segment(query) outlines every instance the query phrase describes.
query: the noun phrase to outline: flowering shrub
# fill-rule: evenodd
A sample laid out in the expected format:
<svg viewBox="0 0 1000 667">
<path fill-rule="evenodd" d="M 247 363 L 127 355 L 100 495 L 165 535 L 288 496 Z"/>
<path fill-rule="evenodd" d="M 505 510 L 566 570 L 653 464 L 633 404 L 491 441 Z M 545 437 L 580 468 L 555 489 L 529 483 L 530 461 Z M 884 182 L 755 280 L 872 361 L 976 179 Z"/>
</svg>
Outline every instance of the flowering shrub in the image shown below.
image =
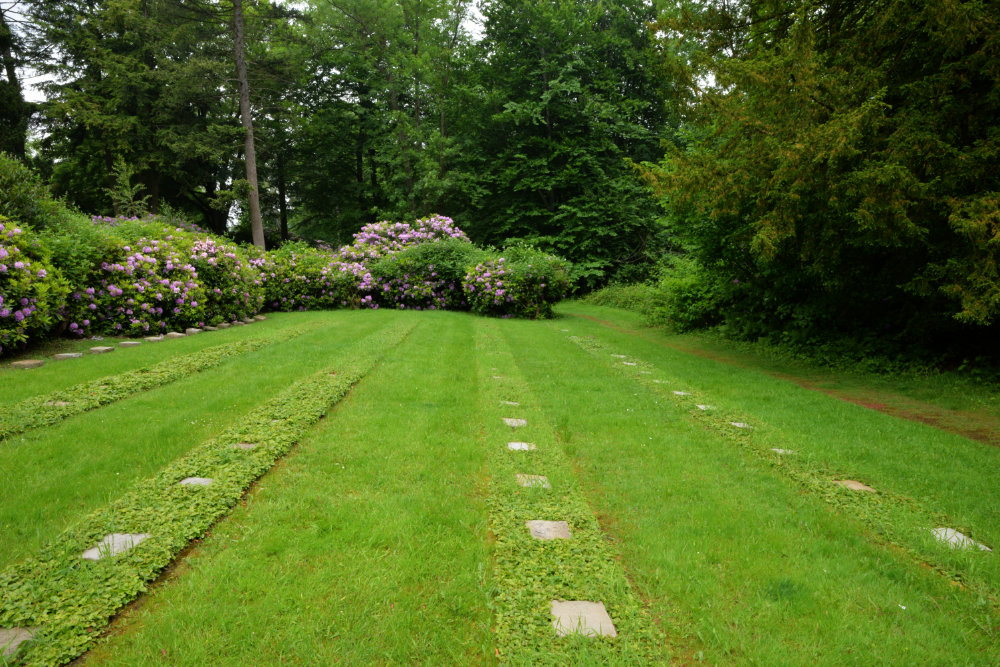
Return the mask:
<svg viewBox="0 0 1000 667">
<path fill-rule="evenodd" d="M 423 243 L 411 246 L 397 253 L 388 256 L 371 265 L 371 284 L 368 288 L 375 304 L 393 308 L 426 309 L 467 309 L 467 304 L 461 284 L 467 267 L 482 259 L 485 253 L 467 240 L 455 236 L 432 243 Z"/>
<path fill-rule="evenodd" d="M 205 290 L 206 321 L 210 324 L 246 318 L 259 313 L 264 303 L 264 292 L 262 270 L 263 258 L 247 258 L 241 249 L 236 246 L 223 244 L 212 237 L 207 236 L 194 241 L 191 247 L 190 262 L 195 269 L 198 281 Z"/>
<path fill-rule="evenodd" d="M 505 256 L 479 263 L 470 269 L 462 282 L 471 311 L 479 314 L 506 317 L 544 318 L 552 316 L 552 305 L 562 298 L 569 289 L 569 262 L 522 245 L 505 250 Z"/>
<path fill-rule="evenodd" d="M 355 234 L 353 244 L 340 249 L 341 259 L 346 262 L 366 263 L 400 251 L 411 246 L 451 238 L 468 241 L 468 237 L 457 227 L 451 219 L 444 216 L 436 215 L 417 220 L 412 225 L 407 223 L 392 223 L 388 221 L 368 224 Z"/>
<path fill-rule="evenodd" d="M 290 243 L 267 253 L 262 259 L 260 267 L 265 293 L 265 305 L 272 310 L 311 310 L 342 307 L 356 307 L 360 305 L 357 286 L 365 281 L 366 272 L 361 264 L 341 262 L 334 255 L 313 249 L 304 243 Z"/>
<path fill-rule="evenodd" d="M 16 225 L 0 215 L 0 354 L 5 349 L 21 345 L 31 337 L 45 332 L 54 325 L 56 314 L 64 305 L 68 288 L 58 271 L 50 264 L 48 253 L 28 227 Z"/>
</svg>

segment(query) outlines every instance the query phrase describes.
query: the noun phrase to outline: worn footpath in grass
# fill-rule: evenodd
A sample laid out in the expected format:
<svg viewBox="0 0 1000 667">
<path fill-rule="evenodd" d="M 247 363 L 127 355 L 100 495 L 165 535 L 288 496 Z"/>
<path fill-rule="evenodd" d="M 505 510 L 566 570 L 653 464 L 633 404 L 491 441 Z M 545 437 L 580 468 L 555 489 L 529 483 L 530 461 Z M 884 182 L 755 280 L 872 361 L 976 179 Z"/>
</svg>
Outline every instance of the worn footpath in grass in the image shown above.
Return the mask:
<svg viewBox="0 0 1000 667">
<path fill-rule="evenodd" d="M 680 655 L 726 664 L 828 664 L 861 663 L 986 664 L 1000 655 L 995 629 L 1000 621 L 992 601 L 963 588 L 871 535 L 866 525 L 802 489 L 761 458 L 747 455 L 738 445 L 693 415 L 697 408 L 676 403 L 644 383 L 648 377 L 635 358 L 597 357 L 569 340 L 577 326 L 563 322 L 548 325 L 551 336 L 540 332 L 537 323 L 511 322 L 504 330 L 511 348 L 521 350 L 519 365 L 557 426 L 562 446 L 574 463 L 591 500 L 625 556 L 626 568 Z M 993 559 L 993 554 L 965 552 L 970 558 Z M 637 352 L 622 341 L 618 353 Z"/>
<path fill-rule="evenodd" d="M 280 465 L 262 479 L 243 507 L 217 526 L 153 594 L 121 619 L 109 637 L 89 655 L 87 663 L 125 665 L 159 663 L 191 665 L 290 664 L 406 664 L 451 665 L 490 664 L 492 656 L 487 588 L 489 581 L 483 450 L 478 440 L 477 391 L 470 316 L 443 313 L 411 314 L 423 322 L 399 349 L 391 353 Z"/>
<path fill-rule="evenodd" d="M 488 454 L 490 473 L 490 525 L 496 539 L 495 598 L 497 656 L 505 663 L 522 665 L 609 664 L 643 665 L 665 663 L 670 656 L 648 614 L 629 584 L 615 550 L 610 547 L 557 442 L 555 432 L 539 404 L 539 393 L 548 387 L 534 387 L 521 375 L 518 358 L 499 332 L 510 325 L 480 319 L 476 343 L 477 361 L 484 388 L 482 395 L 482 412 L 486 419 L 481 440 Z M 551 609 L 553 601 L 583 601 L 603 603 L 616 628 L 617 637 L 556 636 Z M 541 540 L 531 537 L 526 521 L 567 521 L 572 535 L 567 539 Z M 520 486 L 516 475 L 544 475 L 551 488 Z M 525 451 L 510 450 L 507 442 L 527 442 L 535 448 Z M 524 427 L 511 428 L 502 421 L 504 417 L 526 420 Z"/>
<path fill-rule="evenodd" d="M 0 627 L 34 628 L 35 637 L 22 648 L 16 659 L 31 664 L 61 664 L 78 656 L 97 638 L 113 613 L 137 596 L 191 539 L 203 533 L 236 503 L 247 487 L 279 458 L 374 366 L 383 355 L 401 342 L 413 327 L 413 323 L 398 321 L 362 339 L 332 358 L 324 359 L 318 371 L 304 377 L 212 439 L 197 447 L 104 509 L 90 514 L 34 555 L 0 574 Z M 81 553 L 109 533 L 144 534 L 146 539 L 123 553 L 92 562 L 81 559 Z M 209 486 L 186 486 L 180 481 L 189 477 L 204 477 L 212 480 Z"/>
<path fill-rule="evenodd" d="M 116 348 L 113 352 L 95 355 L 88 352 L 89 348 L 96 346 L 114 346 L 127 338 L 71 341 L 62 339 L 47 344 L 26 354 L 22 358 L 48 359 L 43 367 L 27 370 L 11 368 L 8 363 L 0 364 L 0 408 L 34 396 L 38 396 L 110 375 L 128 372 L 218 345 L 254 339 L 289 326 L 325 321 L 327 312 L 289 314 L 285 313 L 269 314 L 266 321 L 154 343 L 143 342 L 140 346 L 132 348 Z M 82 352 L 81 358 L 55 362 L 51 357 L 55 352 Z"/>
<path fill-rule="evenodd" d="M 328 358 L 387 322 L 389 316 L 374 313 L 345 318 L 345 313 L 327 313 L 325 327 L 317 331 L 323 320 L 313 320 L 304 324 L 313 330 L 278 344 L 266 346 L 251 354 L 226 359 L 219 366 L 45 428 L 0 442 L 0 568 L 32 552 L 83 514 L 118 498 L 139 481 L 214 434 L 315 367 L 318 350 Z M 299 325 L 288 319 L 283 330 L 296 330 Z"/>
<path fill-rule="evenodd" d="M 758 450 L 794 449 L 796 460 L 786 462 L 791 466 L 801 465 L 829 479 L 857 479 L 886 495 L 913 504 L 922 515 L 936 518 L 992 547 L 1000 546 L 1000 489 L 994 472 L 1000 469 L 1000 450 L 932 427 L 868 410 L 801 387 L 752 369 L 744 369 L 666 348 L 655 340 L 640 339 L 587 320 L 562 320 L 557 329 L 571 324 L 573 332 L 597 341 L 608 353 L 625 351 L 657 373 L 654 377 L 662 382 L 660 392 L 687 391 L 692 395 L 684 399 L 694 411 L 694 404 L 711 405 L 719 422 L 738 421 L 750 424 Z M 970 560 L 967 553 L 938 545 L 929 531 L 935 526 L 913 525 L 901 531 L 920 553 L 935 553 L 934 559 L 962 573 L 974 572 L 985 577 L 991 587 L 1000 590 L 1000 562 Z"/>
</svg>

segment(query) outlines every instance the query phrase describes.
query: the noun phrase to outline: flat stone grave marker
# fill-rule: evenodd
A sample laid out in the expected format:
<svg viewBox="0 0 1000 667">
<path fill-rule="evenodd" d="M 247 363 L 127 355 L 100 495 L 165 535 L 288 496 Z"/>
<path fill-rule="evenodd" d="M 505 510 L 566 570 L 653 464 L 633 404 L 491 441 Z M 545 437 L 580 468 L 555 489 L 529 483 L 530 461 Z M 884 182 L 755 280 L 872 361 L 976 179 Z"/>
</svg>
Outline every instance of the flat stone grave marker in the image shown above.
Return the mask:
<svg viewBox="0 0 1000 667">
<path fill-rule="evenodd" d="M 71 403 L 66 401 L 47 401 L 44 405 L 52 407 L 63 407 L 71 405 Z"/>
<path fill-rule="evenodd" d="M 517 473 L 516 476 L 517 482 L 520 486 L 530 488 L 538 488 L 551 489 L 551 486 L 546 476 L 538 475 L 532 475 Z"/>
<path fill-rule="evenodd" d="M 841 486 L 853 491 L 874 492 L 877 490 L 857 480 L 834 480 L 833 483 Z"/>
<path fill-rule="evenodd" d="M 503 400 L 501 403 L 508 406 L 520 406 L 520 403 L 515 401 L 511 401 Z"/>
<path fill-rule="evenodd" d="M 527 423 L 525 419 L 515 418 L 507 418 L 503 418 L 504 424 L 512 428 L 514 428 L 526 426 Z"/>
<path fill-rule="evenodd" d="M 706 411 L 710 409 L 712 409 L 713 406 L 712 406 L 705 404 L 697 404 L 696 406 L 699 410 Z"/>
<path fill-rule="evenodd" d="M 185 337 L 185 334 L 178 332 L 169 332 L 162 336 L 166 339 L 175 339 Z"/>
<path fill-rule="evenodd" d="M 561 329 L 562 332 L 567 332 L 570 330 L 566 329 Z"/>
<path fill-rule="evenodd" d="M 657 379 L 654 379 L 653 382 L 659 384 L 664 384 L 665 382 L 665 381 Z"/>
<path fill-rule="evenodd" d="M 991 552 L 992 549 L 978 542 L 958 531 L 954 529 L 946 527 L 940 527 L 932 530 L 932 532 L 937 539 L 941 541 L 946 542 L 953 548 L 968 548 L 977 547 L 981 550 Z"/>
<path fill-rule="evenodd" d="M 612 620 L 608 614 L 603 602 L 581 601 L 567 601 L 551 600 L 551 613 L 554 618 L 553 626 L 558 636 L 564 636 L 572 634 L 579 634 L 591 637 L 601 636 L 616 637 L 617 633 Z"/>
<path fill-rule="evenodd" d="M 255 320 L 250 318 L 245 318 L 241 321 L 245 324 L 251 324 L 255 322 Z"/>
<path fill-rule="evenodd" d="M 638 364 L 635 362 L 626 361 L 621 363 L 623 363 L 623 365 L 630 366 L 635 366 Z"/>
<path fill-rule="evenodd" d="M 689 392 L 681 391 L 676 391 L 671 392 L 675 395 L 682 396 L 687 396 L 691 394 Z"/>
<path fill-rule="evenodd" d="M 187 335 L 194 335 L 202 332 L 202 330 L 198 328 L 194 327 L 188 327 L 190 328 L 186 328 L 184 333 Z"/>
<path fill-rule="evenodd" d="M 498 375 L 494 375 L 493 374 L 492 379 L 497 380 L 503 379 L 503 376 Z"/>
<path fill-rule="evenodd" d="M 794 450 L 778 448 L 773 448 L 770 450 L 780 455 L 790 454 L 794 454 L 795 452 Z"/>
<path fill-rule="evenodd" d="M 119 343 L 119 347 L 136 347 L 142 344 L 140 341 L 123 341 Z"/>
<path fill-rule="evenodd" d="M 54 355 L 54 359 L 58 361 L 81 358 L 83 354 L 79 352 L 75 352 L 71 353 L 60 353 Z"/>
<path fill-rule="evenodd" d="M 240 321 L 234 321 L 230 324 L 233 326 L 244 326 L 245 324 L 244 322 Z"/>
<path fill-rule="evenodd" d="M 223 322 L 219 324 L 216 326 L 220 329 L 226 329 L 231 327 L 231 324 L 227 322 Z"/>
<path fill-rule="evenodd" d="M 81 556 L 84 559 L 96 561 L 108 556 L 113 556 L 128 550 L 152 536 L 147 533 L 134 534 L 112 533 L 107 535 L 94 547 L 85 551 Z"/>
<path fill-rule="evenodd" d="M 115 350 L 115 348 L 110 346 L 97 346 L 89 348 L 89 352 L 93 354 L 102 354 L 111 352 Z"/>
<path fill-rule="evenodd" d="M 12 628 L 0 628 L 0 654 L 4 657 L 14 656 L 21 644 L 32 639 L 35 632 L 35 628 L 26 628 L 14 627 Z"/>
<path fill-rule="evenodd" d="M 260 314 L 256 315 L 255 315 L 253 319 L 259 321 L 264 321 L 268 318 L 266 316 Z"/>
<path fill-rule="evenodd" d="M 40 367 L 44 365 L 44 360 L 23 360 L 12 362 L 11 367 L 19 369 L 31 369 Z"/>
<path fill-rule="evenodd" d="M 182 485 L 191 486 L 208 486 L 212 484 L 214 480 L 212 478 L 194 477 L 188 477 L 178 482 Z"/>
<path fill-rule="evenodd" d="M 508 449 L 512 451 L 529 451 L 537 449 L 533 443 L 521 442 L 508 442 L 507 445 Z"/>
<path fill-rule="evenodd" d="M 237 443 L 232 445 L 233 448 L 244 450 L 249 450 L 253 449 L 257 447 L 257 443 L 250 443 L 243 442 Z"/>
<path fill-rule="evenodd" d="M 619 354 L 612 354 L 611 356 L 615 358 L 623 359 L 627 358 L 627 355 Z"/>
<path fill-rule="evenodd" d="M 750 425 L 746 423 L 742 422 L 730 422 L 730 423 L 733 427 L 742 429 L 746 429 L 750 428 Z"/>
<path fill-rule="evenodd" d="M 524 522 L 533 538 L 541 540 L 563 539 L 567 539 L 571 538 L 571 531 L 567 522 L 563 521 L 532 520 Z"/>
<path fill-rule="evenodd" d="M 155 336 L 145 337 L 144 340 L 151 343 L 161 342 L 165 339 L 163 335 L 157 335 L 159 336 Z"/>
<path fill-rule="evenodd" d="M 218 327 L 214 326 L 205 326 L 204 328 L 203 326 L 203 331 L 207 331 L 211 332 L 218 331 Z"/>
</svg>

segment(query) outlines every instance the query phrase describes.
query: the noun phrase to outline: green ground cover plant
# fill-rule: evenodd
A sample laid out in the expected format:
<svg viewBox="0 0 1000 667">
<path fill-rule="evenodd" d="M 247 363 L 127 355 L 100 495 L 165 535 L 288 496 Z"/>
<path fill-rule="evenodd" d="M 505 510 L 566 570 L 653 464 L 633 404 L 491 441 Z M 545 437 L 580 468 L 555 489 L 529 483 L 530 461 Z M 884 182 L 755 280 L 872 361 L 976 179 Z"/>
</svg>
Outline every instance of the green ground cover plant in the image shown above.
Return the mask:
<svg viewBox="0 0 1000 667">
<path fill-rule="evenodd" d="M 204 443 L 136 487 L 103 510 L 91 514 L 30 558 L 0 573 L 0 624 L 41 628 L 35 639 L 28 645 L 23 660 L 40 664 L 59 663 L 76 657 L 87 648 L 114 612 L 138 595 L 190 540 L 202 534 L 237 502 L 249 485 L 279 459 L 389 350 L 400 343 L 413 327 L 413 323 L 397 322 L 359 341 L 348 353 L 297 382 L 216 437 Z M 80 560 L 81 553 L 112 532 L 151 533 L 150 539 L 117 556 L 89 563 Z M 193 475 L 212 477 L 213 485 L 203 488 L 179 485 L 180 480 Z M 252 450 L 233 447 L 241 443 L 253 443 Z"/>
</svg>

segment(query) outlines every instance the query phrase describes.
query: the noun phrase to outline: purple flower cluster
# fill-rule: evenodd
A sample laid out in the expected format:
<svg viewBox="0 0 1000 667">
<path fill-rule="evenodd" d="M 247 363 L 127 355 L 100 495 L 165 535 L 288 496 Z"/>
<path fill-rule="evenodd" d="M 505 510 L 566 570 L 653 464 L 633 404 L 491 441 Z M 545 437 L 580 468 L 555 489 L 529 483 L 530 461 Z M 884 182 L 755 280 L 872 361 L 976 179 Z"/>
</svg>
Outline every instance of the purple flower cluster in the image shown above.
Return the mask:
<svg viewBox="0 0 1000 667">
<path fill-rule="evenodd" d="M 4 349 L 22 344 L 30 337 L 47 329 L 59 309 L 64 305 L 67 289 L 59 273 L 50 264 L 39 241 L 35 239 L 28 229 L 15 225 L 0 215 L 0 354 Z"/>
<path fill-rule="evenodd" d="M 264 260 L 259 258 L 247 259 L 238 247 L 224 244 L 212 237 L 207 236 L 195 240 L 190 249 L 190 264 L 196 269 L 200 284 L 205 289 L 205 321 L 210 324 L 247 318 L 260 311 L 264 303 L 264 281 L 261 270 Z"/>
<path fill-rule="evenodd" d="M 453 219 L 443 216 L 435 215 L 416 220 L 413 224 L 384 221 L 367 225 L 354 235 L 354 244 L 340 248 L 340 256 L 343 261 L 366 263 L 400 251 L 409 246 L 449 238 L 453 238 L 468 241 L 468 236 L 454 224 Z"/>
<path fill-rule="evenodd" d="M 514 261 L 504 257 L 480 263 L 470 269 L 462 283 L 471 310 L 479 314 L 506 317 L 544 318 L 552 316 L 552 305 L 562 298 L 569 289 L 568 265 L 561 259 L 532 250 L 514 250 Z"/>
</svg>

